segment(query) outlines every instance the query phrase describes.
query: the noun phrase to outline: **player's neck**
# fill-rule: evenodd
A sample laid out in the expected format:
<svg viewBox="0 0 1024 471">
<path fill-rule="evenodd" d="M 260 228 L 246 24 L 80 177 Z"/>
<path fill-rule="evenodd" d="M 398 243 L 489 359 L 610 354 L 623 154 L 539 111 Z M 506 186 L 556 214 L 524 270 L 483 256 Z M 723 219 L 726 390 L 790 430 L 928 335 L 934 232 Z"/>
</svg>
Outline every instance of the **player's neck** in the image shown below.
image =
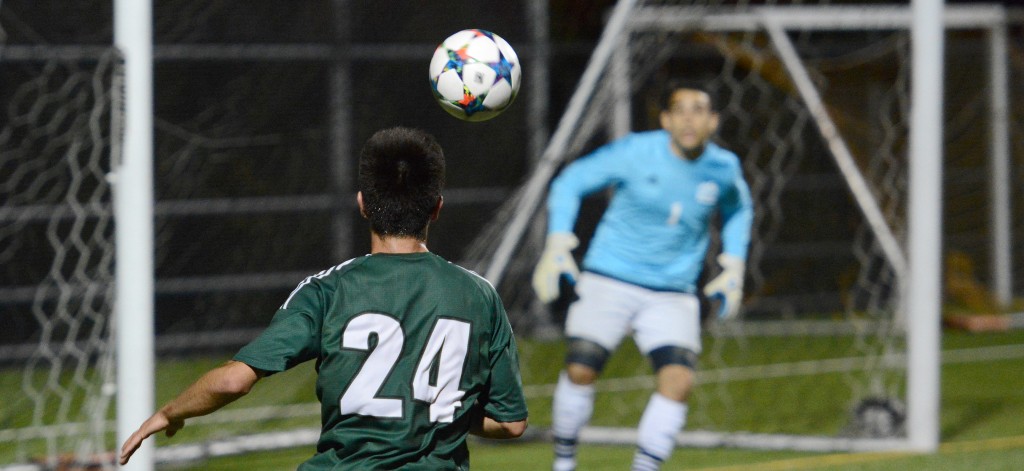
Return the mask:
<svg viewBox="0 0 1024 471">
<path fill-rule="evenodd" d="M 680 149 L 681 153 L 681 157 L 686 160 L 693 161 L 698 159 L 703 154 L 707 147 L 707 144 L 697 147 L 689 149 Z"/>
<path fill-rule="evenodd" d="M 425 242 L 414 237 L 383 237 L 371 232 L 371 253 L 401 254 L 406 253 L 418 253 L 429 252 Z"/>
<path fill-rule="evenodd" d="M 706 143 L 698 147 L 687 149 L 679 145 L 675 142 L 671 142 L 671 148 L 674 154 L 680 159 L 690 161 L 695 161 L 704 153 L 707 148 L 707 144 Z"/>
</svg>

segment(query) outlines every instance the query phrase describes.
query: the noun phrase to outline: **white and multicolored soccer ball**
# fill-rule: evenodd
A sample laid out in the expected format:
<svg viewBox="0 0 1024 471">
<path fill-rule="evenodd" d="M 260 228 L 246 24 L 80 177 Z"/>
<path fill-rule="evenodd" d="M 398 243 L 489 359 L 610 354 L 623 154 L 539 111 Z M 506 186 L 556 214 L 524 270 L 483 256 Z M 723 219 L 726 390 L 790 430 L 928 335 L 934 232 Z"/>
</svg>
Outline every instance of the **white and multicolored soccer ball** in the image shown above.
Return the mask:
<svg viewBox="0 0 1024 471">
<path fill-rule="evenodd" d="M 512 47 L 498 35 L 488 31 L 477 29 L 467 29 L 451 35 L 435 49 L 429 68 L 429 76 L 434 96 L 444 110 L 456 117 L 468 121 L 484 121 L 498 116 L 513 102 L 518 93 L 521 80 L 521 71 L 518 58 Z"/>
</svg>

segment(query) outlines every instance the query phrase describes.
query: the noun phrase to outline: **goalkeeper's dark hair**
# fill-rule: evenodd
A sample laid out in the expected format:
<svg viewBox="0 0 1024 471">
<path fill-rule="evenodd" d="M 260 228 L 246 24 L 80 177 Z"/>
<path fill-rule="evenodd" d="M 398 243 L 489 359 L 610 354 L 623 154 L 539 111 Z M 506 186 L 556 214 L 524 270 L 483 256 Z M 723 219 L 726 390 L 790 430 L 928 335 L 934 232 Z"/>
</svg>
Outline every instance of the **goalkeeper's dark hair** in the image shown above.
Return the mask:
<svg viewBox="0 0 1024 471">
<path fill-rule="evenodd" d="M 358 174 L 358 189 L 362 194 L 364 212 L 374 232 L 381 236 L 402 237 L 414 237 L 426 241 L 427 228 L 434 210 L 441 196 L 445 181 L 445 162 L 442 148 L 432 135 L 421 130 L 401 127 L 378 130 L 365 144 L 361 152 Z"/>
<path fill-rule="evenodd" d="M 673 105 L 671 101 L 674 94 L 680 90 L 694 90 L 702 92 L 709 96 L 712 111 L 717 111 L 717 102 L 716 97 L 708 86 L 706 82 L 692 79 L 672 79 L 665 83 L 659 97 L 659 105 L 661 110 L 667 110 Z"/>
</svg>

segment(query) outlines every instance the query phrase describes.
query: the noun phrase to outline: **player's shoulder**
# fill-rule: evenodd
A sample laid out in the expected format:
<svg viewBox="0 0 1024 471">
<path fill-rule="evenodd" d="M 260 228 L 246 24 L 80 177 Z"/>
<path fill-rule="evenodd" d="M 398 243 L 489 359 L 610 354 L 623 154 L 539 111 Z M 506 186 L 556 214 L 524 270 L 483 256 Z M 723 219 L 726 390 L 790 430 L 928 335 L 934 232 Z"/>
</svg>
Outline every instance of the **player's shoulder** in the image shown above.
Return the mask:
<svg viewBox="0 0 1024 471">
<path fill-rule="evenodd" d="M 370 259 L 370 254 L 349 259 L 343 262 L 324 269 L 319 272 L 306 276 L 300 283 L 300 285 L 323 285 L 330 286 L 336 284 L 340 278 L 344 277 L 346 274 L 364 264 Z"/>
<path fill-rule="evenodd" d="M 292 303 L 293 299 L 316 298 L 322 297 L 324 293 L 331 291 L 330 287 L 333 283 L 333 279 L 363 262 L 366 256 L 353 258 L 310 275 L 303 277 L 286 299 L 280 309 L 287 309 Z"/>
<path fill-rule="evenodd" d="M 468 283 L 473 285 L 484 291 L 491 293 L 496 293 L 494 286 L 485 278 L 473 270 L 469 269 L 458 264 L 438 257 L 440 259 L 444 261 L 452 272 L 458 277 L 463 279 Z"/>
<path fill-rule="evenodd" d="M 737 163 L 739 162 L 739 157 L 732 151 L 714 142 L 708 142 L 705 151 L 708 156 L 715 160 L 725 161 Z"/>
<path fill-rule="evenodd" d="M 662 147 L 668 143 L 670 137 L 668 132 L 662 129 L 656 129 L 658 130 L 636 131 L 627 134 L 618 140 L 625 145 L 641 146 L 655 146 Z"/>
<path fill-rule="evenodd" d="M 737 170 L 741 168 L 740 158 L 733 152 L 710 141 L 705 150 L 704 159 L 707 163 L 717 167 L 724 167 Z"/>
<path fill-rule="evenodd" d="M 636 150 L 645 150 L 650 147 L 655 146 L 662 147 L 668 142 L 669 136 L 667 132 L 663 130 L 650 130 L 648 131 L 634 131 L 612 140 L 601 147 L 596 153 L 600 153 L 601 150 L 613 150 L 617 151 L 638 149 Z"/>
<path fill-rule="evenodd" d="M 632 131 L 608 143 L 590 155 L 604 155 L 606 160 L 601 164 L 608 164 L 607 158 L 611 157 L 612 161 L 619 162 L 623 165 L 644 165 L 640 163 L 656 155 L 660 150 L 668 148 L 669 136 L 665 130 Z"/>
<path fill-rule="evenodd" d="M 491 300 L 498 297 L 497 291 L 489 281 L 481 275 L 475 271 L 453 262 L 449 261 L 438 255 L 434 254 L 432 255 L 437 262 L 439 271 L 437 274 L 444 277 L 444 283 L 451 289 L 459 289 L 465 292 L 469 291 L 474 292 L 478 295 Z"/>
<path fill-rule="evenodd" d="M 309 276 L 308 278 L 319 280 L 323 280 L 343 276 L 343 274 L 359 266 L 369 258 L 369 254 L 363 256 L 355 257 L 347 260 L 341 263 L 327 268 L 315 274 Z"/>
</svg>

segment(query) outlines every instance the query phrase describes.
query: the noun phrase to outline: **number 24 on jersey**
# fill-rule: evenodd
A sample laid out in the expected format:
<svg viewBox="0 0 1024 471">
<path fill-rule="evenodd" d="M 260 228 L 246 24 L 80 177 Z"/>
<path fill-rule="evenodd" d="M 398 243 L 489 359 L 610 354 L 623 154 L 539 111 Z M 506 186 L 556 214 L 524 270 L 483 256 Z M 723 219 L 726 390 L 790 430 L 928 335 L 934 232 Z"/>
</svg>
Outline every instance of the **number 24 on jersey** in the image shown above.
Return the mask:
<svg viewBox="0 0 1024 471">
<path fill-rule="evenodd" d="M 369 351 L 371 334 L 377 334 L 377 346 L 370 352 L 362 367 L 340 399 L 340 413 L 353 414 L 386 418 L 402 418 L 404 399 L 375 397 L 400 356 L 405 341 L 401 324 L 395 319 L 387 315 L 375 313 L 364 313 L 352 319 L 345 328 L 342 338 L 342 348 Z M 465 392 L 459 389 L 463 368 L 469 348 L 470 326 L 468 322 L 440 317 L 436 322 L 414 372 L 411 384 L 413 399 L 430 404 L 430 421 L 450 424 Z M 431 371 L 435 358 L 438 362 L 436 382 L 431 384 Z"/>
</svg>

